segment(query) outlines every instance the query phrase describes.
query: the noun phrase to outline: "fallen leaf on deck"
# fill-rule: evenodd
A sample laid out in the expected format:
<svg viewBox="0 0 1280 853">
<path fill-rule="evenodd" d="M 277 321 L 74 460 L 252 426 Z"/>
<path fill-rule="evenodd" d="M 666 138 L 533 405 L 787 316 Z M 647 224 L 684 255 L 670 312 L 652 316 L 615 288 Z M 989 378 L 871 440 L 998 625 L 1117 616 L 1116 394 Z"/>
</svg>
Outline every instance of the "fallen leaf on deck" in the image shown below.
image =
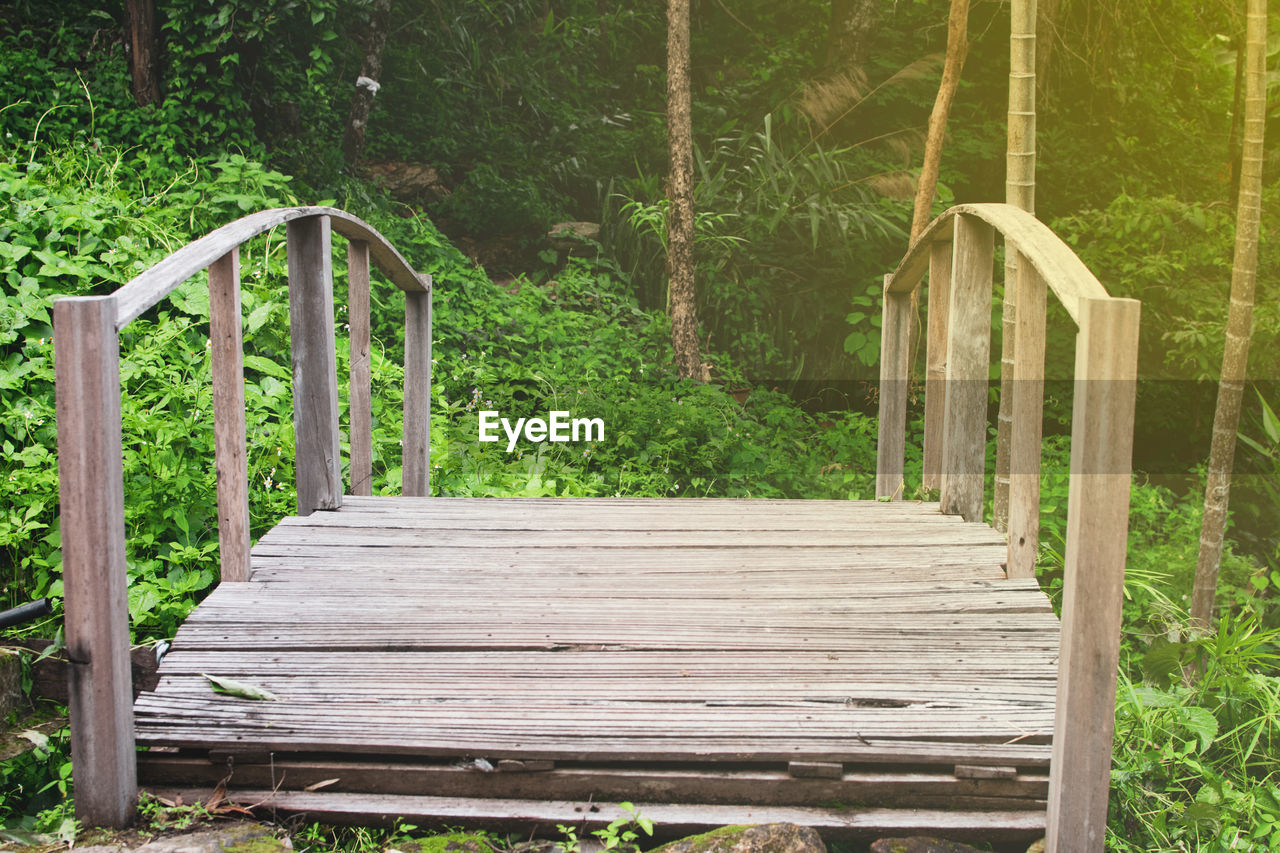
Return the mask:
<svg viewBox="0 0 1280 853">
<path fill-rule="evenodd" d="M 227 695 L 253 700 L 278 701 L 280 697 L 268 690 L 259 686 L 226 678 L 201 673 L 210 682 L 215 692 Z"/>
</svg>

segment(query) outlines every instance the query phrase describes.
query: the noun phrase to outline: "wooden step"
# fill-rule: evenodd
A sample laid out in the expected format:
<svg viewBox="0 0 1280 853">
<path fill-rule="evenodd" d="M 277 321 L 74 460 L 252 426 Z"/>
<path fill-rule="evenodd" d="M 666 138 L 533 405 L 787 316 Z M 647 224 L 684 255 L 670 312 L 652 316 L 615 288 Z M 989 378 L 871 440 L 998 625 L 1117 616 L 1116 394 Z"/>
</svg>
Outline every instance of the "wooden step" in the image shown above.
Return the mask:
<svg viewBox="0 0 1280 853">
<path fill-rule="evenodd" d="M 402 820 L 422 828 L 463 825 L 470 828 L 555 838 L 557 824 L 574 826 L 580 834 L 607 826 L 611 820 L 628 817 L 619 807 L 587 800 L 493 799 L 454 797 L 278 791 L 253 789 L 228 792 L 235 802 L 275 815 L 304 815 L 307 819 L 336 824 L 391 824 Z M 904 809 L 851 807 L 845 808 L 666 804 L 635 800 L 638 813 L 654 822 L 656 839 L 677 838 L 724 826 L 784 822 L 813 827 L 827 840 L 868 841 L 887 836 L 934 835 L 956 840 L 1027 843 L 1045 835 L 1044 810 Z M 209 789 L 147 787 L 152 795 L 189 804 L 209 799 Z"/>
</svg>

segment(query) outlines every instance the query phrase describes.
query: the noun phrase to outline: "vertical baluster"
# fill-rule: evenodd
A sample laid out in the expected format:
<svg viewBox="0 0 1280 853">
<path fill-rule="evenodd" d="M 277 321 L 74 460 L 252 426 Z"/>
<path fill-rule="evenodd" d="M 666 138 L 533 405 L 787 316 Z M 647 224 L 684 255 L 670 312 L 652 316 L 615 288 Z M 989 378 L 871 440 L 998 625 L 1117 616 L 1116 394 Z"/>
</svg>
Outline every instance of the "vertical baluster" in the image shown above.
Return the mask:
<svg viewBox="0 0 1280 853">
<path fill-rule="evenodd" d="M 967 521 L 982 521 L 984 491 L 987 396 L 989 376 L 994 230 L 976 217 L 961 215 L 956 218 L 955 227 L 947 347 L 947 387 L 943 429 L 941 511 L 960 515 Z"/>
<path fill-rule="evenodd" d="M 402 469 L 403 473 L 403 494 L 407 496 L 429 496 L 429 468 L 431 365 L 432 292 L 430 276 L 422 275 L 426 289 L 422 291 L 405 291 L 405 346 L 404 424 Z"/>
<path fill-rule="evenodd" d="M 217 475 L 218 522 L 221 581 L 248 581 L 251 573 L 246 437 L 239 252 L 237 247 L 209 266 L 210 331 L 215 439 L 215 464 Z"/>
<path fill-rule="evenodd" d="M 348 243 L 348 296 L 350 365 L 349 390 L 350 468 L 350 489 L 352 495 L 368 496 L 372 494 L 371 373 L 370 267 L 368 242 L 351 239 Z"/>
<path fill-rule="evenodd" d="M 1011 438 L 1014 400 L 1013 384 L 1016 377 L 1016 346 L 1019 324 L 1018 266 L 1021 260 L 1013 243 L 1006 240 L 1001 328 L 1000 362 L 1001 366 L 997 424 L 995 467 L 993 482 L 993 511 L 992 526 L 999 531 L 1006 531 L 1009 523 L 1010 499 Z"/>
<path fill-rule="evenodd" d="M 1076 354 L 1061 642 L 1047 821 L 1049 851 L 1101 850 L 1105 833 L 1114 726 L 1116 684 L 1128 518 L 1140 304 L 1130 299 L 1081 299 Z"/>
<path fill-rule="evenodd" d="M 342 497 L 334 324 L 330 222 L 326 215 L 288 221 L 287 235 L 293 381 L 298 514 L 305 516 L 318 509 L 335 509 L 341 506 Z"/>
<path fill-rule="evenodd" d="M 1011 428 L 1009 458 L 1009 497 L 1007 573 L 1009 577 L 1033 577 L 1038 544 L 1040 501 L 1040 483 L 1046 307 L 1046 282 L 1032 265 L 1018 258 L 1016 279 L 1018 314 L 1014 345 L 1014 367 L 1011 384 Z"/>
<path fill-rule="evenodd" d="M 76 816 L 86 824 L 120 827 L 132 822 L 137 795 L 129 642 L 124 527 L 119 348 L 115 325 L 115 300 L 109 296 L 58 299 L 54 304 L 56 401 L 66 645 L 70 665 L 69 692 Z"/>
<path fill-rule="evenodd" d="M 893 276 L 884 276 L 885 289 L 883 294 L 879 402 L 879 435 L 877 451 L 876 497 L 881 498 L 900 499 L 904 488 L 904 461 L 909 362 L 909 325 L 911 310 L 909 293 L 894 293 L 887 289 Z"/>
<path fill-rule="evenodd" d="M 942 435 L 946 393 L 946 353 L 948 334 L 949 303 L 951 284 L 951 268 L 953 247 L 951 241 L 937 241 L 931 247 L 927 307 L 927 338 L 922 485 L 927 490 L 940 489 L 941 483 Z"/>
</svg>

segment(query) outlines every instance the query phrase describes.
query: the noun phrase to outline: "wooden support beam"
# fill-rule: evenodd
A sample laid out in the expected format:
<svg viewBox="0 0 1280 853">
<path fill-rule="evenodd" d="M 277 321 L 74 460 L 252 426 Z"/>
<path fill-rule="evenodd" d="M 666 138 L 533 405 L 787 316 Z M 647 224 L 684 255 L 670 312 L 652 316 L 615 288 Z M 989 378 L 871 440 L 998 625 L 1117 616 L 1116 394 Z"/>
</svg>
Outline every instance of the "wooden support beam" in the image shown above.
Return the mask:
<svg viewBox="0 0 1280 853">
<path fill-rule="evenodd" d="M 927 306 L 927 342 L 922 486 L 927 490 L 937 490 L 941 487 L 943 421 L 945 409 L 948 325 L 953 244 L 950 240 L 939 241 L 931 246 Z"/>
<path fill-rule="evenodd" d="M 350 494 L 360 496 L 372 496 L 371 360 L 370 275 L 369 243 L 359 240 L 348 240 L 348 308 L 349 330 L 349 420 L 350 442 L 349 471 Z"/>
<path fill-rule="evenodd" d="M 69 687 L 76 817 L 87 825 L 122 827 L 133 821 L 137 798 L 126 585 L 119 361 L 119 346 L 115 328 L 117 307 L 113 297 L 78 297 L 57 300 L 54 304 L 56 395 L 63 573 L 67 656 L 72 663 Z"/>
<path fill-rule="evenodd" d="M 220 576 L 222 581 L 243 582 L 250 578 L 250 536 L 242 334 L 239 251 L 237 246 L 209 267 L 210 331 L 217 487 Z"/>
<path fill-rule="evenodd" d="M 1116 684 L 1127 533 L 1140 304 L 1130 299 L 1082 300 L 1077 342 L 1062 627 L 1048 813 L 1048 851 L 1101 851 L 1106 824 L 1114 724 Z"/>
<path fill-rule="evenodd" d="M 842 763 L 828 762 L 793 761 L 788 763 L 788 774 L 796 778 L 812 778 L 839 779 L 843 777 L 844 768 Z"/>
<path fill-rule="evenodd" d="M 982 521 L 985 480 L 985 448 L 987 433 L 987 394 L 989 379 L 994 229 L 976 216 L 960 215 L 955 224 L 947 351 L 947 385 L 943 432 L 941 508 L 944 513 L 960 514 L 966 521 Z"/>
<path fill-rule="evenodd" d="M 287 238 L 294 404 L 295 454 L 298 514 L 305 516 L 318 509 L 335 509 L 341 506 L 342 496 L 334 324 L 330 222 L 326 215 L 288 221 Z"/>
<path fill-rule="evenodd" d="M 522 773 L 539 772 L 548 772 L 556 769 L 554 760 L 538 759 L 503 759 L 496 762 L 495 769 L 499 772 L 518 772 Z"/>
<path fill-rule="evenodd" d="M 1008 525 L 1009 542 L 1006 570 L 1009 577 L 1034 577 L 1039 529 L 1045 339 L 1047 286 L 1043 278 L 1030 264 L 1017 264 L 1017 303 L 1019 307 L 1019 320 L 1016 325 L 1014 368 L 1011 385 L 1011 430 L 1008 466 L 1009 490 Z"/>
<path fill-rule="evenodd" d="M 888 292 L 887 287 L 891 277 L 885 276 L 885 289 L 882 313 L 881 367 L 879 397 L 879 435 L 877 453 L 876 498 L 899 499 L 903 497 L 905 440 L 909 361 L 909 325 L 911 313 L 910 294 Z"/>
<path fill-rule="evenodd" d="M 405 292 L 405 368 L 402 471 L 403 475 L 402 493 L 406 496 L 428 496 L 430 492 L 429 457 L 430 433 L 431 353 L 432 298 L 429 277 L 425 277 L 429 288 L 424 292 Z"/>
<path fill-rule="evenodd" d="M 954 768 L 953 775 L 959 779 L 1016 779 L 1018 775 L 1017 767 L 1011 766 L 968 765 L 957 764 Z"/>
</svg>

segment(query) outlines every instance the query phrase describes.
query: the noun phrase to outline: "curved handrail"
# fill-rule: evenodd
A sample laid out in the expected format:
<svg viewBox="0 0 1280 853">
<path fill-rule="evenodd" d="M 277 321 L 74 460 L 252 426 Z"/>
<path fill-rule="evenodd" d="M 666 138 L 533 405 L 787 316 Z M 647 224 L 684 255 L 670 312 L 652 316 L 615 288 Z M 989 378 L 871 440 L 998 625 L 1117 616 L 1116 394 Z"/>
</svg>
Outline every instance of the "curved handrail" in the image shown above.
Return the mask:
<svg viewBox="0 0 1280 853">
<path fill-rule="evenodd" d="M 966 215 L 977 217 L 991 226 L 1017 247 L 1018 256 L 1032 265 L 1055 293 L 1078 326 L 1080 322 L 1080 303 L 1082 299 L 1104 299 L 1111 298 L 1103 286 L 1072 250 L 1050 229 L 1031 214 L 1015 206 L 1001 203 L 959 204 L 947 210 L 932 222 L 912 246 L 891 277 L 886 292 L 900 293 L 912 291 L 929 267 L 931 243 L 949 239 L 957 216 Z"/>
<path fill-rule="evenodd" d="M 202 269 L 209 269 L 209 319 L 220 568 L 223 581 L 246 581 L 251 574 L 240 276 L 240 245 L 278 225 L 286 224 L 298 513 L 341 507 L 342 495 L 331 232 L 346 236 L 351 355 L 350 470 L 353 487 L 369 481 L 372 455 L 369 353 L 369 264 L 372 259 L 405 294 L 404 427 L 402 445 L 402 492 L 415 496 L 429 494 L 432 281 L 430 275 L 417 273 L 383 235 L 358 217 L 329 207 L 311 206 L 266 210 L 243 217 L 183 247 L 109 295 L 66 297 L 54 300 L 56 395 L 67 647 L 79 666 L 69 693 L 78 817 L 94 824 L 121 826 L 130 822 L 136 803 L 136 766 L 128 659 L 128 618 L 121 424 L 120 331 Z"/>
<path fill-rule="evenodd" d="M 113 293 L 116 306 L 115 328 L 118 332 L 190 278 L 248 240 L 287 222 L 318 216 L 329 216 L 332 230 L 347 238 L 368 242 L 372 261 L 402 290 L 421 292 L 430 289 L 430 277 L 420 275 L 380 232 L 358 217 L 335 208 L 318 206 L 271 209 L 248 215 L 219 228 L 183 247 L 136 277 Z"/>
<path fill-rule="evenodd" d="M 1126 549 L 1140 304 L 1134 299 L 1112 297 L 1064 242 L 1030 214 L 1005 203 L 954 206 L 931 224 L 884 283 L 877 497 L 900 496 L 910 368 L 909 335 L 913 291 L 927 268 L 929 272 L 929 336 L 925 388 L 924 483 L 941 488 L 940 509 L 976 522 L 983 519 L 995 235 L 1003 235 L 1015 275 L 1005 282 L 1006 293 L 1017 295 L 1010 369 L 1009 448 L 1002 470 L 1009 483 L 1007 576 L 1033 578 L 1039 532 L 1046 305 L 1049 290 L 1057 296 L 1077 325 L 1069 487 L 1057 696 L 1048 800 L 1048 838 L 1075 848 L 1082 827 L 1095 826 L 1099 839 L 1107 810 Z M 1002 474 L 997 453 L 997 482 Z"/>
</svg>

